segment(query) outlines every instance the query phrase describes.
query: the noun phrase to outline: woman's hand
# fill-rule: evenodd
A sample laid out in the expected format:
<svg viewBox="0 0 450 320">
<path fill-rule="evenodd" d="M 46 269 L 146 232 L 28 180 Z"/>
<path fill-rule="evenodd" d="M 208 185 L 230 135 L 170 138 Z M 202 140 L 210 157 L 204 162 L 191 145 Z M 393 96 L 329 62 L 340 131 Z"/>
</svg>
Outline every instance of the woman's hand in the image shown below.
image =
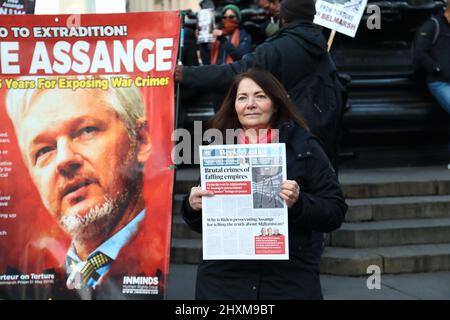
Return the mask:
<svg viewBox="0 0 450 320">
<path fill-rule="evenodd" d="M 298 199 L 300 194 L 300 188 L 298 184 L 295 180 L 287 180 L 282 182 L 281 186 L 281 190 L 279 194 L 281 198 L 285 200 L 288 207 L 291 208 L 295 203 Z"/>
<path fill-rule="evenodd" d="M 190 196 L 189 197 L 189 204 L 191 208 L 195 211 L 200 211 L 202 208 L 202 197 L 205 196 L 213 196 L 215 192 L 202 190 L 200 186 L 199 186 L 191 188 Z"/>
</svg>

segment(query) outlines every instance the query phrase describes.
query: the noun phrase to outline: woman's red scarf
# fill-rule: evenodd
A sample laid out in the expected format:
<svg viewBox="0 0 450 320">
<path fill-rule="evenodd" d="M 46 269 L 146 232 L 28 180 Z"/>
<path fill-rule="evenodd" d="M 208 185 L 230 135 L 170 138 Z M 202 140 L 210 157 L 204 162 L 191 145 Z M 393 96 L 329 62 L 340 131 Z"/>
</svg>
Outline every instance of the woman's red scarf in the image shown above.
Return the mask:
<svg viewBox="0 0 450 320">
<path fill-rule="evenodd" d="M 269 128 L 268 130 L 267 128 L 267 135 L 259 135 L 256 144 L 259 144 L 272 143 L 272 141 L 276 141 L 277 137 L 277 130 L 273 131 Z M 241 144 L 250 144 L 250 142 L 249 137 L 246 136 L 244 131 L 242 129 L 239 134 L 238 139 L 238 143 Z"/>
</svg>

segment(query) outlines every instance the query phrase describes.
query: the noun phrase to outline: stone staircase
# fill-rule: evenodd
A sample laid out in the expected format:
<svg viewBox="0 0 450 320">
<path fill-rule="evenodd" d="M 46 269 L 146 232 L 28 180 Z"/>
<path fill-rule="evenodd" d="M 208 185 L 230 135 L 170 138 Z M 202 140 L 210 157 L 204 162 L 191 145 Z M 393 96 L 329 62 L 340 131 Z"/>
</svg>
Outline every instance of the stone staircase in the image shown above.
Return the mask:
<svg viewBox="0 0 450 320">
<path fill-rule="evenodd" d="M 425 167 L 341 170 L 340 179 L 349 209 L 345 221 L 340 229 L 327 235 L 326 245 L 321 264 L 321 272 L 325 274 L 358 276 L 367 274 L 367 268 L 370 264 L 379 266 L 383 274 L 442 271 L 450 270 L 450 171 L 442 167 Z M 180 214 L 180 208 L 183 195 L 196 183 L 198 176 L 198 169 L 182 169 L 177 174 L 177 180 L 175 188 L 171 262 L 176 263 L 198 263 L 201 258 L 201 235 L 191 231 L 183 221 Z"/>
</svg>

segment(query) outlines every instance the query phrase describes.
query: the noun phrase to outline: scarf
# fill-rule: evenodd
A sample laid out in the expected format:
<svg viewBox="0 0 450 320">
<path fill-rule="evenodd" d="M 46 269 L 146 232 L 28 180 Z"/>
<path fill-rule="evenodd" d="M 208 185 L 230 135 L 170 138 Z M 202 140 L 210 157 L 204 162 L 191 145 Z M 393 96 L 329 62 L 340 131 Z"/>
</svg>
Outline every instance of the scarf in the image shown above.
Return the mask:
<svg viewBox="0 0 450 320">
<path fill-rule="evenodd" d="M 267 135 L 260 135 L 259 134 L 258 139 L 256 144 L 261 144 L 272 143 L 272 141 L 276 141 L 277 139 L 277 130 L 273 131 L 269 128 L 268 130 L 267 128 Z M 238 139 L 238 143 L 241 144 L 250 144 L 250 142 L 249 137 L 246 136 L 244 131 L 242 129 L 239 134 Z"/>
</svg>

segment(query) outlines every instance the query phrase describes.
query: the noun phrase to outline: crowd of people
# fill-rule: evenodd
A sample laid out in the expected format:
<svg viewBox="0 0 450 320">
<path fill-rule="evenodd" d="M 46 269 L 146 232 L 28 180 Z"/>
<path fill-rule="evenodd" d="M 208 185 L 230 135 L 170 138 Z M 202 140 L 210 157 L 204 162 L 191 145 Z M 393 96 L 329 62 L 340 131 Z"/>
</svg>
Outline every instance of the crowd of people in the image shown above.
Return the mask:
<svg viewBox="0 0 450 320">
<path fill-rule="evenodd" d="M 211 31 L 213 42 L 208 42 L 200 41 L 198 26 L 186 26 L 184 40 L 185 42 L 183 55 L 181 59 L 184 65 L 188 66 L 231 63 L 240 59 L 246 54 L 252 52 L 255 47 L 263 41 L 272 36 L 280 29 L 280 0 L 254 0 L 259 8 L 264 10 L 264 15 L 268 18 L 256 29 L 252 29 L 250 33 L 243 27 L 243 18 L 241 10 L 237 5 L 231 4 L 224 6 L 221 11 L 220 21 Z M 254 39 L 251 34 L 253 32 Z"/>
</svg>

